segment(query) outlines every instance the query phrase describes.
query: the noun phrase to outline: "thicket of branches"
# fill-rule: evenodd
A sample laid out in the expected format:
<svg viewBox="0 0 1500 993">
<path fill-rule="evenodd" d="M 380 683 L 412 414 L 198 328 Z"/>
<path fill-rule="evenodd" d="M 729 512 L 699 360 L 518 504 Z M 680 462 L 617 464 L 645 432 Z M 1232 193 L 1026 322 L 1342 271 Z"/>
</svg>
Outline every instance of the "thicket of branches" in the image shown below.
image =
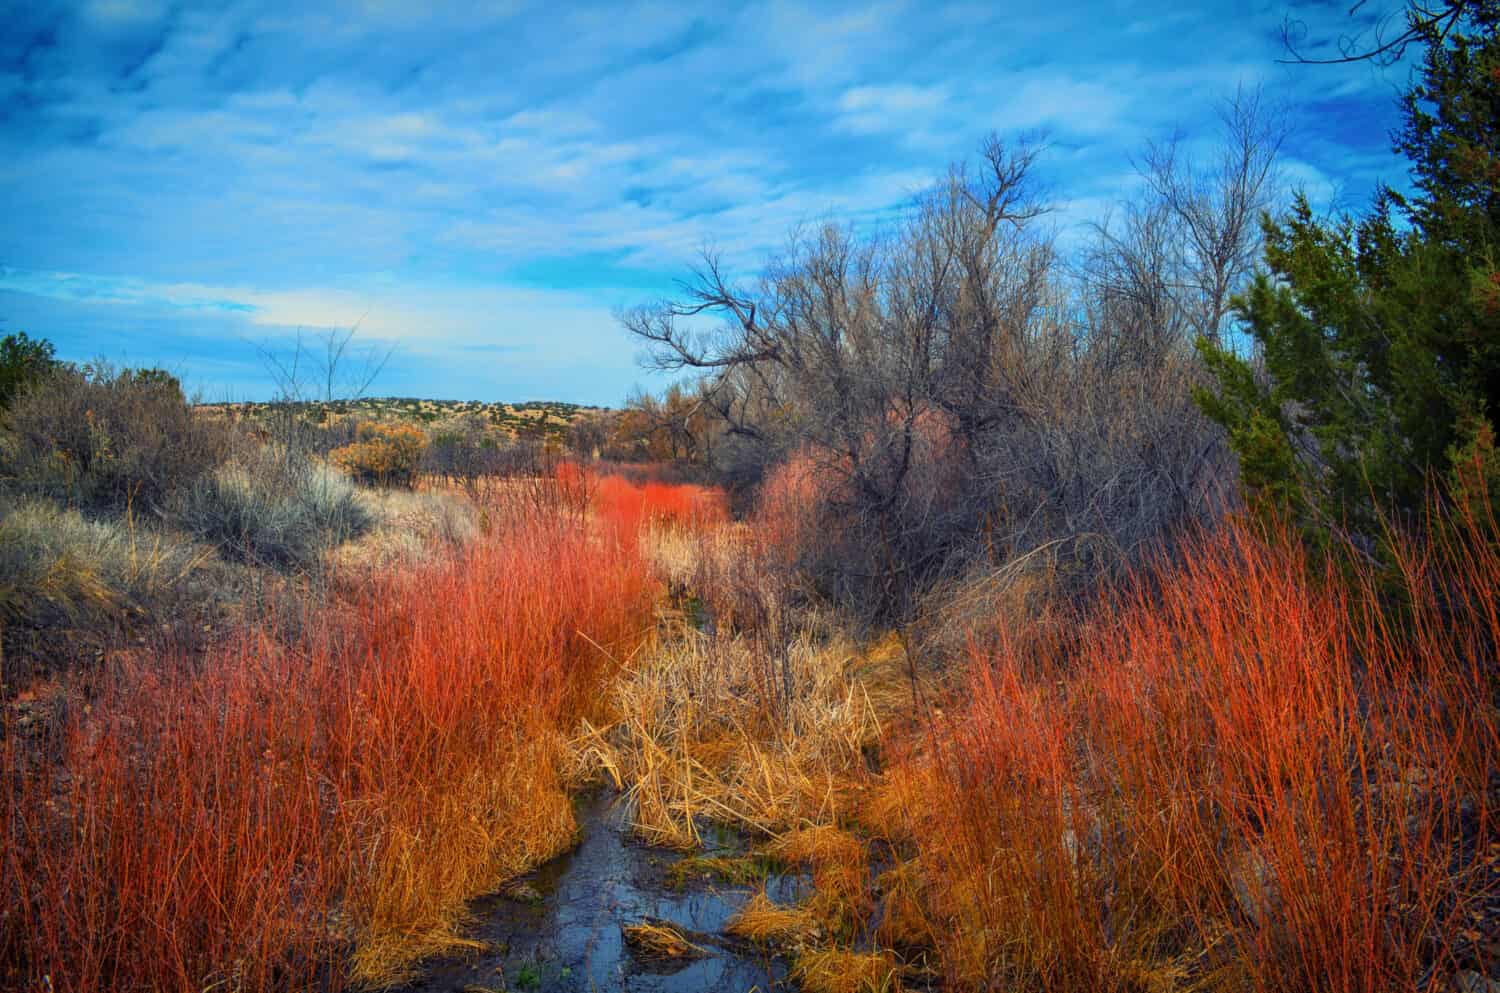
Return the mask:
<svg viewBox="0 0 1500 993">
<path fill-rule="evenodd" d="M 678 298 L 624 313 L 625 328 L 647 343 L 656 368 L 702 376 L 698 402 L 723 423 L 714 463 L 731 485 L 786 489 L 793 473 L 818 479 L 795 500 L 767 501 L 797 516 L 796 566 L 828 596 L 874 614 L 905 614 L 920 591 L 946 576 L 1040 552 L 1082 581 L 1134 560 L 1148 543 L 1220 508 L 1234 469 L 1219 432 L 1192 404 L 1189 390 L 1204 374 L 1190 344 L 1196 335 L 1220 337 L 1230 319 L 1230 299 L 1247 278 L 1258 250 L 1258 216 L 1270 201 L 1278 140 L 1255 96 L 1242 94 L 1224 108 L 1222 149 L 1213 161 L 1191 161 L 1176 144 L 1153 145 L 1139 163 L 1142 194 L 1095 228 L 1086 250 L 1067 257 L 1058 249 L 1035 176 L 1039 146 L 990 138 L 974 165 L 957 165 L 890 230 L 871 235 L 831 224 L 794 231 L 785 250 L 753 281 L 734 280 L 717 256 L 707 253 Z"/>
</svg>

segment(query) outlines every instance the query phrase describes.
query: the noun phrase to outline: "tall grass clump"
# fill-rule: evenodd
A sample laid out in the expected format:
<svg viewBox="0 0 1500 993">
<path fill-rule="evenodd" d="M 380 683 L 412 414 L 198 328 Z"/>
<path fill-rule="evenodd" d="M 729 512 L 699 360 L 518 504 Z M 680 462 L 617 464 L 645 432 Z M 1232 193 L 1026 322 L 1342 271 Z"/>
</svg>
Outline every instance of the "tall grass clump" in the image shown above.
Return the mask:
<svg viewBox="0 0 1500 993">
<path fill-rule="evenodd" d="M 90 706 L 67 708 L 49 755 L 16 728 L 0 736 L 0 986 L 65 991 L 242 990 L 379 985 L 400 977 L 423 955 L 460 947 L 465 901 L 569 845 L 574 831 L 562 736 L 594 698 L 591 688 L 648 626 L 652 588 L 633 547 L 565 515 L 533 509 L 459 551 L 338 585 L 339 599 L 286 643 L 250 629 L 203 658 L 133 656 L 72 687 Z"/>
<path fill-rule="evenodd" d="M 177 504 L 175 518 L 186 529 L 217 546 L 226 557 L 281 568 L 304 567 L 314 564 L 322 552 L 363 534 L 375 523 L 350 480 L 331 467 L 303 458 L 285 458 L 265 448 L 219 468 L 197 481 Z"/>
<path fill-rule="evenodd" d="M 1396 606 L 1391 605 L 1388 574 L 1309 558 L 1287 532 L 1236 523 L 1190 542 L 1179 564 L 1161 567 L 1099 605 L 1093 615 L 1000 626 L 976 657 L 968 704 L 932 757 L 914 823 L 948 979 L 960 988 L 1177 989 L 1387 991 L 1420 989 L 1436 977 L 1487 965 L 1471 918 L 1494 893 L 1492 869 L 1500 748 L 1496 647 L 1500 642 L 1500 537 L 1492 520 L 1468 521 L 1423 540 L 1395 541 Z"/>
<path fill-rule="evenodd" d="M 213 557 L 211 550 L 135 520 L 94 520 L 44 499 L 0 497 L 0 687 L 14 687 L 29 668 L 59 668 L 127 631 L 175 613 Z"/>
</svg>

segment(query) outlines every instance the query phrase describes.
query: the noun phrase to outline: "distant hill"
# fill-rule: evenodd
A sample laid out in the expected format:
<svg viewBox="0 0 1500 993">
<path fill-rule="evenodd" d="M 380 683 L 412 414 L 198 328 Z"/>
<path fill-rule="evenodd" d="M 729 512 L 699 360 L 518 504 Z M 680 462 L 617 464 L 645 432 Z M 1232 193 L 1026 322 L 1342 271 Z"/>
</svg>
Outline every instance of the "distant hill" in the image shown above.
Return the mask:
<svg viewBox="0 0 1500 993">
<path fill-rule="evenodd" d="M 289 406 L 305 413 L 314 421 L 332 423 L 348 418 L 387 423 L 409 423 L 439 431 L 447 424 L 463 418 L 478 418 L 513 436 L 524 434 L 562 434 L 576 420 L 606 413 L 608 408 L 589 406 L 557 401 L 530 401 L 518 403 L 438 400 L 400 397 L 368 397 L 353 400 L 313 401 L 284 403 L 254 402 L 201 404 L 199 409 L 232 417 L 256 420 L 269 415 L 271 411 Z"/>
</svg>

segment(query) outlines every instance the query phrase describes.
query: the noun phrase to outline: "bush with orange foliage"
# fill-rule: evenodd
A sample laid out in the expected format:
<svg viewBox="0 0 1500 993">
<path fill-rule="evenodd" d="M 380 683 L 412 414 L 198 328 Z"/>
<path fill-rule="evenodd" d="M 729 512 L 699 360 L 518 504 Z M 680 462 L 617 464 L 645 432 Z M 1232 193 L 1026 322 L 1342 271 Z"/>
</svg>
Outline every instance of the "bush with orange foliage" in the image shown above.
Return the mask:
<svg viewBox="0 0 1500 993">
<path fill-rule="evenodd" d="M 1106 602 L 1088 619 L 1071 615 L 997 627 L 991 651 L 977 653 L 969 704 L 922 774 L 929 780 L 915 828 L 949 980 L 966 988 L 1132 990 L 1207 987 L 1244 990 L 1397 991 L 1422 989 L 1427 979 L 1487 965 L 1472 918 L 1495 893 L 1496 796 L 1500 786 L 1500 740 L 1496 648 L 1500 643 L 1500 535 L 1493 521 L 1469 523 L 1440 531 L 1426 543 L 1398 542 L 1400 608 L 1392 616 L 1385 580 L 1329 563 L 1309 563 L 1293 537 L 1236 523 L 1192 542 L 1178 565 L 1162 568 Z"/>
<path fill-rule="evenodd" d="M 761 484 L 755 504 L 754 517 L 757 533 L 770 553 L 785 567 L 794 567 L 803 551 L 816 545 L 823 529 L 819 526 L 830 483 L 809 454 L 803 451 L 792 455 L 772 470 Z"/>
<path fill-rule="evenodd" d="M 723 492 L 719 489 L 690 484 L 674 484 L 649 480 L 636 484 L 618 475 L 596 473 L 565 462 L 556 471 L 558 482 L 566 486 L 585 486 L 591 493 L 592 505 L 597 515 L 622 534 L 635 535 L 646 525 L 676 525 L 699 528 L 727 521 L 728 513 Z"/>
<path fill-rule="evenodd" d="M 909 622 L 914 598 L 935 583 L 986 557 L 983 522 L 993 500 L 992 484 L 978 475 L 954 436 L 950 417 L 930 407 L 902 413 L 893 408 L 853 446 L 859 454 L 816 444 L 803 444 L 767 473 L 756 496 L 756 526 L 773 550 L 773 561 L 803 577 L 820 595 L 868 619 Z"/>
<path fill-rule="evenodd" d="M 68 705 L 42 736 L 8 725 L 0 749 L 0 987 L 76 991 L 192 991 L 221 987 L 246 990 L 379 983 L 398 977 L 421 955 L 464 945 L 458 931 L 465 901 L 569 845 L 574 830 L 561 737 L 593 699 L 607 651 L 626 650 L 648 627 L 652 588 L 634 546 L 566 515 L 532 510 L 464 551 L 417 568 L 388 571 L 343 592 L 334 608 L 302 619 L 294 638 L 244 631 L 205 658 L 138 656 L 72 686 Z"/>
<path fill-rule="evenodd" d="M 328 457 L 339 467 L 360 481 L 384 485 L 411 485 L 419 468 L 428 443 L 426 435 L 413 425 L 364 423 L 359 425 L 355 442 L 332 450 Z"/>
</svg>

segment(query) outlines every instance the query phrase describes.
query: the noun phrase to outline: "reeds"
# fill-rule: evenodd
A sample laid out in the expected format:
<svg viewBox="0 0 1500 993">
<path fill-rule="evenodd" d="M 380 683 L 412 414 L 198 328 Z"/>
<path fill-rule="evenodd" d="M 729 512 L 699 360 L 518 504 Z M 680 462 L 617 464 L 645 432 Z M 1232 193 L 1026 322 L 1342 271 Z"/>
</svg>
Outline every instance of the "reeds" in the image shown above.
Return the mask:
<svg viewBox="0 0 1500 993">
<path fill-rule="evenodd" d="M 1483 858 L 1494 838 L 1500 721 L 1496 708 L 1500 550 L 1493 523 L 1471 523 L 1426 543 L 1396 542 L 1397 607 L 1376 572 L 1307 559 L 1291 536 L 1238 523 L 1193 541 L 1182 558 L 1100 605 L 1090 620 L 995 631 L 994 650 L 976 657 L 968 713 L 929 762 L 942 785 L 914 812 L 934 909 L 946 921 L 938 940 L 950 982 L 965 988 L 1078 989 L 1408 990 L 1477 963 L 1468 923 L 1494 885 Z"/>
<path fill-rule="evenodd" d="M 637 532 L 645 525 L 669 523 L 701 528 L 708 525 L 722 523 L 727 520 L 727 506 L 722 491 L 689 484 L 672 484 L 650 481 L 636 485 L 617 475 L 602 475 L 593 482 L 594 508 L 603 517 L 623 530 Z"/>
<path fill-rule="evenodd" d="M 611 656 L 623 657 L 648 627 L 653 587 L 632 544 L 568 515 L 533 508 L 485 538 L 419 566 L 344 583 L 334 607 L 309 615 L 289 643 L 252 630 L 241 633 L 206 657 L 133 657 L 72 688 L 70 709 L 57 741 L 40 741 L 7 729 L 0 746 L 0 986 L 73 991 L 275 989 L 380 984 L 399 977 L 423 954 L 461 946 L 464 902 L 571 843 L 573 828 L 562 733 L 591 707 Z"/>
</svg>

